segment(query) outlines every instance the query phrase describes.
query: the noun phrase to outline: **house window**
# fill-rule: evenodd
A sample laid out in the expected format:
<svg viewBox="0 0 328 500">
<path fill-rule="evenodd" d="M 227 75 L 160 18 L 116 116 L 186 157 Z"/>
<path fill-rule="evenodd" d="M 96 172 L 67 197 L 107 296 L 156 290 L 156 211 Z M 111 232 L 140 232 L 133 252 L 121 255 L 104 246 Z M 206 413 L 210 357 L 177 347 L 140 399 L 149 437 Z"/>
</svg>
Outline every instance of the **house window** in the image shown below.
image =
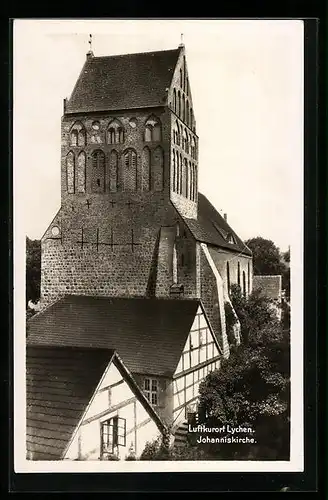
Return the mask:
<svg viewBox="0 0 328 500">
<path fill-rule="evenodd" d="M 158 382 L 156 379 L 146 378 L 144 381 L 144 391 L 145 395 L 150 402 L 154 405 L 158 405 Z"/>
<path fill-rule="evenodd" d="M 107 453 L 113 453 L 116 447 L 121 446 L 126 447 L 126 419 L 115 416 L 101 424 L 101 453 L 102 457 Z"/>
</svg>

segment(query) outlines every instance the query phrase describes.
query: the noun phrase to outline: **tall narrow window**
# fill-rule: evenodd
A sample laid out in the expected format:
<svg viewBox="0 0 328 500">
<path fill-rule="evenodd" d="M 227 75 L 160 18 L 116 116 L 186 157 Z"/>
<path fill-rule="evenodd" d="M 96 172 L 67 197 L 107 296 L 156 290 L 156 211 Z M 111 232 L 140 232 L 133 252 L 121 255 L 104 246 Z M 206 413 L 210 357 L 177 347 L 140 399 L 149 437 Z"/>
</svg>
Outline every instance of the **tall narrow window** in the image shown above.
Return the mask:
<svg viewBox="0 0 328 500">
<path fill-rule="evenodd" d="M 75 192 L 75 159 L 74 154 L 73 152 L 69 152 L 66 158 L 66 164 L 67 184 L 67 192 L 71 194 Z"/>
<path fill-rule="evenodd" d="M 176 156 L 176 167 L 177 171 L 176 180 L 175 192 L 179 193 L 180 179 L 180 166 L 179 155 L 177 151 Z"/>
<path fill-rule="evenodd" d="M 248 261 L 247 268 L 248 268 L 247 271 L 247 290 L 249 296 L 250 293 L 250 265 Z"/>
<path fill-rule="evenodd" d="M 123 185 L 125 191 L 136 191 L 137 187 L 137 158 L 136 153 L 133 149 L 129 149 L 124 152 L 122 156 L 123 160 Z"/>
<path fill-rule="evenodd" d="M 192 185 L 193 181 L 192 168 L 191 162 L 189 160 L 188 167 L 188 197 L 191 201 L 193 199 L 192 196 Z"/>
<path fill-rule="evenodd" d="M 80 152 L 80 153 L 78 157 L 77 166 L 77 192 L 81 193 L 85 193 L 86 187 L 86 156 L 84 151 Z"/>
<path fill-rule="evenodd" d="M 240 264 L 238 261 L 237 274 L 237 281 L 239 287 L 241 285 L 240 280 Z"/>
<path fill-rule="evenodd" d="M 77 146 L 78 144 L 78 131 L 76 130 L 72 130 L 70 137 L 70 142 L 71 146 Z"/>
<path fill-rule="evenodd" d="M 185 148 L 184 148 L 187 154 L 189 154 L 189 141 L 188 134 L 186 129 L 184 129 L 184 142 Z"/>
<path fill-rule="evenodd" d="M 227 285 L 228 293 L 230 293 L 230 268 L 229 263 L 227 260 L 226 267 L 227 281 Z"/>
<path fill-rule="evenodd" d="M 180 146 L 180 137 L 181 133 L 180 132 L 180 128 L 178 122 L 176 122 L 177 132 L 177 145 Z"/>
<path fill-rule="evenodd" d="M 181 111 L 182 116 L 182 120 L 185 121 L 185 98 L 186 97 L 182 96 L 182 113 Z"/>
<path fill-rule="evenodd" d="M 153 186 L 155 191 L 162 191 L 163 189 L 164 177 L 164 154 L 163 149 L 159 146 L 154 150 L 153 155 L 153 163 L 152 170 Z"/>
<path fill-rule="evenodd" d="M 178 91 L 177 109 L 177 113 L 180 118 L 181 115 L 181 98 L 180 91 Z"/>
<path fill-rule="evenodd" d="M 194 131 L 195 131 L 194 128 L 194 124 L 193 111 L 191 107 L 190 109 L 190 128 Z"/>
<path fill-rule="evenodd" d="M 183 167 L 182 156 L 180 153 L 180 175 L 179 190 L 179 194 L 182 194 L 183 190 Z"/>
<path fill-rule="evenodd" d="M 150 189 L 150 151 L 148 147 L 143 148 L 142 157 L 142 172 L 141 187 L 142 191 L 149 191 Z"/>
<path fill-rule="evenodd" d="M 183 73 L 181 67 L 180 69 L 180 86 L 182 90 L 183 87 Z"/>
<path fill-rule="evenodd" d="M 177 261 L 177 256 L 176 245 L 174 244 L 173 248 L 173 252 L 172 273 L 172 279 L 174 284 L 176 284 L 178 282 L 178 278 Z"/>
<path fill-rule="evenodd" d="M 187 99 L 186 106 L 186 122 L 188 126 L 190 126 L 189 117 L 189 103 Z"/>
<path fill-rule="evenodd" d="M 173 148 L 172 153 L 172 166 L 173 170 L 172 175 L 173 178 L 172 183 L 172 189 L 174 193 L 176 190 L 176 162 L 175 151 Z"/>
<path fill-rule="evenodd" d="M 173 94 L 173 107 L 175 114 L 177 110 L 177 108 L 176 110 L 177 106 L 176 91 L 176 90 L 174 87 Z"/>
<path fill-rule="evenodd" d="M 110 167 L 109 182 L 109 186 L 110 192 L 116 192 L 118 189 L 118 153 L 114 150 L 112 150 L 110 154 Z"/>
<path fill-rule="evenodd" d="M 243 294 L 246 299 L 246 275 L 244 270 L 242 274 L 243 278 Z"/>
<path fill-rule="evenodd" d="M 101 150 L 95 150 L 92 154 L 91 159 L 92 157 L 92 192 L 105 192 L 105 153 Z"/>
<path fill-rule="evenodd" d="M 184 158 L 183 184 L 183 194 L 186 198 L 188 195 L 188 163 L 186 158 Z"/>
</svg>

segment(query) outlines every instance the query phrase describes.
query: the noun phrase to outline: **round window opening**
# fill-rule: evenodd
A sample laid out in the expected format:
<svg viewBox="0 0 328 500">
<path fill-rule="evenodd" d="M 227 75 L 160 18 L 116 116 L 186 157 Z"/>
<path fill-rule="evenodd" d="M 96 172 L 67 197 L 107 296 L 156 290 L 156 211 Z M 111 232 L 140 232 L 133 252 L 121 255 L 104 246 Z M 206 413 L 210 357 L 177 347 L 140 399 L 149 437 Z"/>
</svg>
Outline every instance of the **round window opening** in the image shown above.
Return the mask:
<svg viewBox="0 0 328 500">
<path fill-rule="evenodd" d="M 52 235 L 54 236 L 58 236 L 60 234 L 60 230 L 59 227 L 55 226 L 52 229 Z"/>
<path fill-rule="evenodd" d="M 94 121 L 92 124 L 92 128 L 95 130 L 99 130 L 100 126 L 100 125 L 99 121 Z"/>
<path fill-rule="evenodd" d="M 130 126 L 133 128 L 135 128 L 137 124 L 137 120 L 135 118 L 131 118 L 129 122 Z"/>
</svg>

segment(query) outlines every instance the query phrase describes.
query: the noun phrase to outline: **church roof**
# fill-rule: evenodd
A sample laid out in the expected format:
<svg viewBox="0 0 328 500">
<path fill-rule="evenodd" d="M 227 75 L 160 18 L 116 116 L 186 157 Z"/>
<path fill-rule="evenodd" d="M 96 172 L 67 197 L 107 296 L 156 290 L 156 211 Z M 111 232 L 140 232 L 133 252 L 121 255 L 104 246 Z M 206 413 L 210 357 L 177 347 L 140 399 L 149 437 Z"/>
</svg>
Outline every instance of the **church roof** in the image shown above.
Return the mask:
<svg viewBox="0 0 328 500">
<path fill-rule="evenodd" d="M 33 317 L 27 322 L 27 345 L 68 346 L 115 349 L 130 372 L 167 376 L 172 376 L 175 370 L 194 319 L 199 304 L 198 300 L 143 298 L 117 298 L 78 296 L 66 296 Z"/>
<path fill-rule="evenodd" d="M 100 349 L 84 349 L 28 346 L 26 356 L 27 416 L 27 427 L 26 431 L 27 451 L 33 452 L 33 459 L 55 460 L 61 457 L 93 394 L 105 369 L 113 355 L 113 351 Z"/>
<path fill-rule="evenodd" d="M 170 50 L 130 54 L 87 58 L 71 96 L 66 105 L 65 113 L 82 113 L 92 111 L 103 111 L 161 106 L 165 105 L 167 98 L 167 90 L 171 84 L 173 74 L 181 49 Z"/>
<path fill-rule="evenodd" d="M 199 241 L 231 250 L 251 256 L 252 252 L 239 237 L 228 224 L 226 220 L 221 216 L 209 201 L 203 194 L 199 193 L 198 198 L 198 211 L 197 220 L 183 217 L 184 220 L 195 239 Z"/>
</svg>

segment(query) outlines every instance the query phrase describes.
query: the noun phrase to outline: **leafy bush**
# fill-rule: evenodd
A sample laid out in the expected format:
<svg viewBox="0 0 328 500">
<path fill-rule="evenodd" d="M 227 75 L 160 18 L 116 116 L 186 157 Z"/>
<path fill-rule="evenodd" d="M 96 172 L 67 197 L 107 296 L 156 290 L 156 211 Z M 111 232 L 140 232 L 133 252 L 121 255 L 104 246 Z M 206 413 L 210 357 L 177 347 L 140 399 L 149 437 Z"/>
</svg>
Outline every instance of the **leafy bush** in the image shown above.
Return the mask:
<svg viewBox="0 0 328 500">
<path fill-rule="evenodd" d="M 225 310 L 226 328 L 227 335 L 229 344 L 229 346 L 233 346 L 236 345 L 236 341 L 234 333 L 234 327 L 237 322 L 237 319 L 234 313 L 231 305 L 229 302 L 225 302 L 224 306 Z"/>
</svg>

